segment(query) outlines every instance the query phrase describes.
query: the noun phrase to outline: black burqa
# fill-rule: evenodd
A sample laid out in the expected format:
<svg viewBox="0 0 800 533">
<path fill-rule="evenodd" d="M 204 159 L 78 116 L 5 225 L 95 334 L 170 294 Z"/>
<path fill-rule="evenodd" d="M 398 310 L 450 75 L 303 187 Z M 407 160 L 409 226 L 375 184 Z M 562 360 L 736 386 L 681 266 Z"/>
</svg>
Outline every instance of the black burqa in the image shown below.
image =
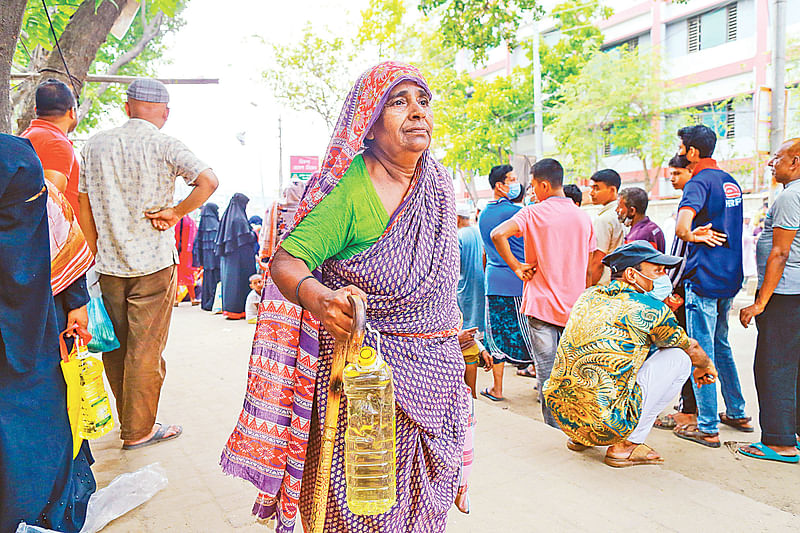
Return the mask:
<svg viewBox="0 0 800 533">
<path fill-rule="evenodd" d="M 41 164 L 29 140 L 0 134 L 0 532 L 14 531 L 20 521 L 67 533 L 79 531 L 84 523 L 88 498 L 96 489 L 90 466 L 92 459 L 85 442 L 74 461 L 72 437 L 66 410 L 66 388 L 59 362 L 58 327 L 50 280 L 50 253 L 46 205 L 47 197 Z"/>
<path fill-rule="evenodd" d="M 217 203 L 207 203 L 201 208 L 200 220 L 193 247 L 193 267 L 203 267 L 203 278 L 201 304 L 202 309 L 208 311 L 212 310 L 216 287 L 220 279 L 220 260 L 216 253 L 216 240 L 220 225 Z"/>
<path fill-rule="evenodd" d="M 255 257 L 257 244 L 257 238 L 250 225 L 246 212 L 246 208 L 249 198 L 243 194 L 237 192 L 232 198 L 220 221 L 220 225 L 216 240 L 216 253 L 220 260 L 220 269 L 222 284 L 223 313 L 229 318 L 244 318 L 244 311 L 246 299 L 249 291 L 249 277 L 256 273 Z"/>
</svg>

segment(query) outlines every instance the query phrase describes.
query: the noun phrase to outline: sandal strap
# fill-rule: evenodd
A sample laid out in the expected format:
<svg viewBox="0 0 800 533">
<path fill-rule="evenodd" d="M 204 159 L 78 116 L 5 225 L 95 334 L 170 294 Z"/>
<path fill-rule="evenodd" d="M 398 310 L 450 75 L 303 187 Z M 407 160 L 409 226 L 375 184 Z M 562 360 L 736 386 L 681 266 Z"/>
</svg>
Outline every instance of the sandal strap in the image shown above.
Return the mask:
<svg viewBox="0 0 800 533">
<path fill-rule="evenodd" d="M 654 451 L 652 448 L 645 444 L 638 444 L 632 451 L 628 459 L 635 460 L 646 460 L 649 453 Z"/>
</svg>

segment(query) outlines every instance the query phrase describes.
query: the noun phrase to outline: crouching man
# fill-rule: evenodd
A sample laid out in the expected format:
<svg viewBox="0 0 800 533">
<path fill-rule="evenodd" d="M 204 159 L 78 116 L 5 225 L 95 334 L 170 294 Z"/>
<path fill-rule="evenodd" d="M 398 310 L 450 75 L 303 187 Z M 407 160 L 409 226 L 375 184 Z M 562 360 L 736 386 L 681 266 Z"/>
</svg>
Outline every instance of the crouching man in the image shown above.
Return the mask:
<svg viewBox="0 0 800 533">
<path fill-rule="evenodd" d="M 604 463 L 614 467 L 663 463 L 661 456 L 644 443 L 658 414 L 677 396 L 694 365 L 694 378 L 699 385 L 713 383 L 718 375 L 714 365 L 694 339 L 690 339 L 677 322 L 672 312 L 662 301 L 671 294 L 671 284 L 664 269 L 677 266 L 683 259 L 660 253 L 645 241 L 635 241 L 619 247 L 602 260 L 611 269 L 612 279 L 609 285 L 592 287 L 583 293 L 574 306 L 559 344 L 553 370 L 543 389 L 547 405 L 568 437 L 567 447 L 576 452 L 592 446 L 608 446 Z"/>
</svg>

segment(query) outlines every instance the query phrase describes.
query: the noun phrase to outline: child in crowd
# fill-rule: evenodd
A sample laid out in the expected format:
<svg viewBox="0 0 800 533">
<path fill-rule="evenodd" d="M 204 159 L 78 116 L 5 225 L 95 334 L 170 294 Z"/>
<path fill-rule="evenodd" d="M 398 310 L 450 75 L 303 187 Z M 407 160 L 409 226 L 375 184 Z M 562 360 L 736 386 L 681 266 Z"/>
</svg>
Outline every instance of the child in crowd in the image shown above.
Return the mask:
<svg viewBox="0 0 800 533">
<path fill-rule="evenodd" d="M 256 324 L 258 317 L 258 310 L 261 298 L 261 294 L 264 284 L 263 277 L 259 274 L 254 274 L 249 277 L 249 285 L 252 290 L 247 296 L 245 308 L 246 319 L 248 323 Z"/>
</svg>

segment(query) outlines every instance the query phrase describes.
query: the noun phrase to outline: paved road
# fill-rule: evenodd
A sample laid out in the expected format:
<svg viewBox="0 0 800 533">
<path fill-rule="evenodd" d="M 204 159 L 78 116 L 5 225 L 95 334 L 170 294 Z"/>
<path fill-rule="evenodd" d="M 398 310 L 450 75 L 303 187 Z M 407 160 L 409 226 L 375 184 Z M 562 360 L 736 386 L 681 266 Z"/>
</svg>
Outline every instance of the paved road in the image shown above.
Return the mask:
<svg viewBox="0 0 800 533">
<path fill-rule="evenodd" d="M 481 398 L 475 402 L 477 415 L 476 460 L 471 481 L 472 513 L 467 516 L 451 510 L 449 531 L 468 533 L 619 530 L 648 531 L 797 531 L 800 527 L 800 466 L 766 463 L 733 456 L 725 448 L 714 450 L 676 439 L 669 432 L 654 430 L 649 441 L 668 460 L 664 466 L 614 470 L 602 464 L 602 449 L 576 454 L 565 449 L 563 434 L 542 424 L 532 380 L 515 376 L 510 368 L 507 374 L 507 401 L 499 404 Z M 113 522 L 104 532 L 266 532 L 271 530 L 253 522 L 250 511 L 256 490 L 248 483 L 223 475 L 218 467 L 219 455 L 240 411 L 254 326 L 239 321 L 231 322 L 186 305 L 176 309 L 166 354 L 168 372 L 162 395 L 159 421 L 184 425 L 184 434 L 179 439 L 141 450 L 121 452 L 117 430 L 92 444 L 97 462 L 93 470 L 101 487 L 117 475 L 157 461 L 167 469 L 170 485 L 146 504 Z M 750 414 L 757 414 L 751 369 L 755 333 L 732 324 L 732 337 Z M 747 440 L 747 435 L 723 429 L 722 440 Z M 479 384 L 488 385 L 489 375 L 480 375 Z"/>
</svg>

